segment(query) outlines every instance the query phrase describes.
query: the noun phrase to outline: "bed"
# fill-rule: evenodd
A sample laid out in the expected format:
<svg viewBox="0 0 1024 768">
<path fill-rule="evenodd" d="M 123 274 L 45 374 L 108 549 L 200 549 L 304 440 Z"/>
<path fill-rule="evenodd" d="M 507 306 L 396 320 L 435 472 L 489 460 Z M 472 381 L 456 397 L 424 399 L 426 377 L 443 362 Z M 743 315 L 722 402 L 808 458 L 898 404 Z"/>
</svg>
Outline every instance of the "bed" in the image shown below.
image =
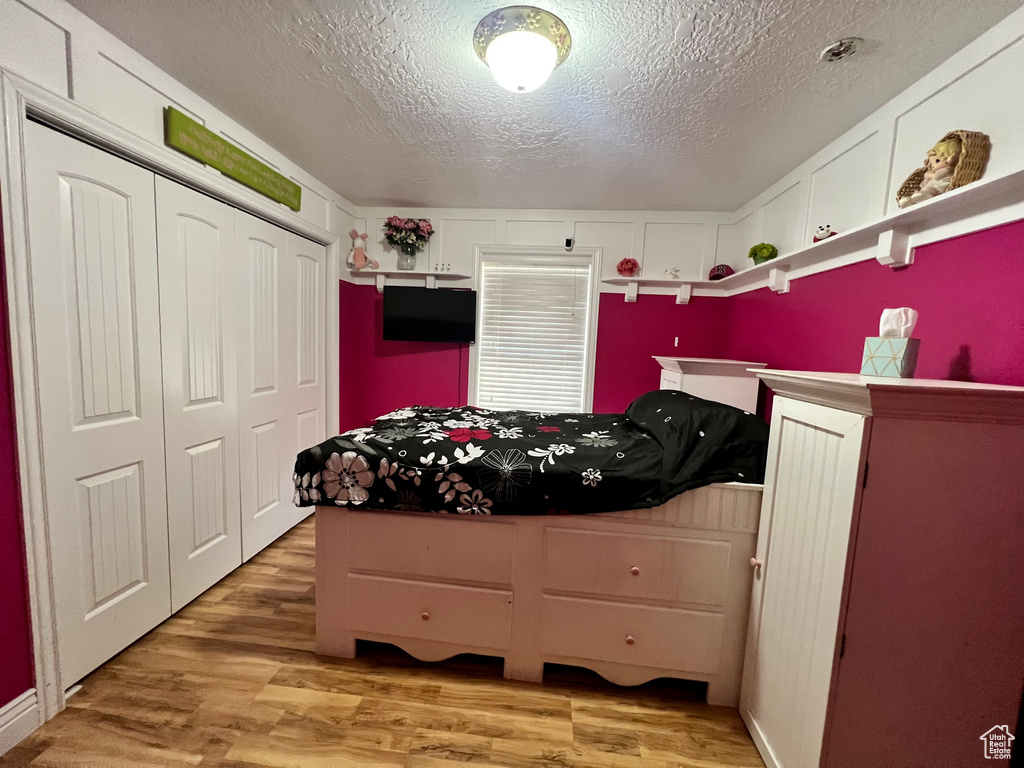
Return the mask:
<svg viewBox="0 0 1024 768">
<path fill-rule="evenodd" d="M 755 415 L 673 391 L 658 391 L 639 397 L 624 414 L 548 414 L 463 408 L 406 407 L 301 452 L 295 465 L 296 504 L 316 507 L 317 653 L 353 658 L 356 639 L 389 642 L 426 661 L 468 652 L 504 657 L 506 678 L 541 681 L 545 662 L 586 666 L 615 683 L 632 685 L 665 676 L 708 682 L 708 702 L 736 706 L 739 685 L 767 439 L 767 426 Z"/>
</svg>

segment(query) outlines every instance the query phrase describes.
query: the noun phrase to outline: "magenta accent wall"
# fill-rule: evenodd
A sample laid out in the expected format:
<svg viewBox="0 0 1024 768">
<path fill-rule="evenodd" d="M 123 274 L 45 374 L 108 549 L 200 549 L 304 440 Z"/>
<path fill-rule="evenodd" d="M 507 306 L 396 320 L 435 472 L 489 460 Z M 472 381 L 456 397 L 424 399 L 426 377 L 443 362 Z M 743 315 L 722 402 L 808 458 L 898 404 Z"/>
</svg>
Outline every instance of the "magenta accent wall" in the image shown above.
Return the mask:
<svg viewBox="0 0 1024 768">
<path fill-rule="evenodd" d="M 864 337 L 877 334 L 878 318 L 883 307 L 912 306 L 922 314 L 915 336 L 922 340 L 917 377 L 961 379 L 990 383 L 1024 385 L 1024 221 L 919 248 L 913 266 L 896 271 L 871 260 L 794 281 L 789 294 L 779 295 L 763 289 L 725 299 L 696 297 L 687 305 L 677 305 L 673 296 L 641 295 L 636 303 L 625 303 L 621 294 L 600 294 L 594 401 L 594 412 L 621 412 L 638 395 L 659 387 L 659 368 L 651 355 L 723 357 L 763 362 L 777 369 L 858 372 Z M 381 341 L 382 299 L 374 287 L 342 283 L 340 288 L 341 318 L 341 429 L 356 427 L 390 410 L 410 404 L 450 406 L 467 402 L 468 346 Z"/>
<path fill-rule="evenodd" d="M 339 422 L 342 431 L 359 426 L 397 408 L 413 404 L 449 407 L 465 403 L 468 389 L 468 344 L 382 341 L 383 298 L 374 286 L 361 286 L 340 282 L 340 399 Z"/>
<path fill-rule="evenodd" d="M 17 447 L 14 422 L 9 338 L 7 320 L 6 294 L 6 290 L 0 292 L 0 669 L 0 708 L 33 686 L 33 672 L 24 547 L 21 523 L 20 495 L 17 462 Z M 3 274 L 2 236 L 0 238 L 0 282 Z"/>
<path fill-rule="evenodd" d="M 790 293 L 778 295 L 764 289 L 728 298 L 728 331 L 722 353 L 732 358 L 762 361 L 777 369 L 857 372 L 865 337 L 878 334 L 878 319 L 882 308 L 908 306 L 918 309 L 921 317 L 913 336 L 922 339 L 916 377 L 961 380 L 1024 386 L 1024 220 L 918 249 L 912 266 L 896 271 L 871 260 L 794 281 Z"/>
<path fill-rule="evenodd" d="M 648 295 L 639 296 L 636 303 L 626 303 L 622 294 L 601 294 L 600 300 L 595 370 L 594 413 L 622 413 L 635 397 L 659 387 L 661 367 L 651 356 L 720 357 L 722 343 L 728 331 L 728 301 L 718 298 L 696 297 L 687 305 L 677 305 L 674 296 Z M 679 337 L 679 347 L 673 347 L 675 337 Z"/>
</svg>

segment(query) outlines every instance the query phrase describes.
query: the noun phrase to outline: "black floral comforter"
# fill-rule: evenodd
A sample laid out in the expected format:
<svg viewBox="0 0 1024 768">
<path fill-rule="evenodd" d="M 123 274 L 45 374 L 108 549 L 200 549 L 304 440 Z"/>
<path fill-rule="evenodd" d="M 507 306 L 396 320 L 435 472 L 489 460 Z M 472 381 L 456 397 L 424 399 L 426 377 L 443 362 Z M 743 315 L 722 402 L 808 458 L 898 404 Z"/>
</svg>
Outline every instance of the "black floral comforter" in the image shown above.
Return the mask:
<svg viewBox="0 0 1024 768">
<path fill-rule="evenodd" d="M 371 426 L 353 429 L 298 454 L 295 469 L 296 505 L 335 505 L 362 508 L 468 514 L 560 514 L 589 513 L 656 506 L 687 490 L 716 482 L 763 482 L 768 427 L 756 415 L 666 389 L 639 397 L 624 414 L 555 414 L 518 411 L 490 411 L 474 407 L 442 408 L 411 406 L 380 417 Z"/>
</svg>

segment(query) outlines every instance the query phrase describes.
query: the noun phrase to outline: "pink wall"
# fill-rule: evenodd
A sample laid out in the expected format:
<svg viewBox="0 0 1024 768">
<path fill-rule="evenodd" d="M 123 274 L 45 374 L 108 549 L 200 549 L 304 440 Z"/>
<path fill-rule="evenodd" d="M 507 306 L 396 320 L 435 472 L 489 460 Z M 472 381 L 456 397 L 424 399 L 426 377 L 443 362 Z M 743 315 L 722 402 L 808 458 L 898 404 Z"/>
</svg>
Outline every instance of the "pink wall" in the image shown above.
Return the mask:
<svg viewBox="0 0 1024 768">
<path fill-rule="evenodd" d="M 778 295 L 764 289 L 728 298 L 728 331 L 722 353 L 733 358 L 763 361 L 773 368 L 804 370 L 856 372 L 859 368 L 864 337 L 877 334 L 879 313 L 886 307 L 911 306 L 921 314 L 914 336 L 921 339 L 916 377 L 963 380 L 1024 386 L 1024 220 L 918 249 L 913 266 L 896 271 L 872 261 L 857 264 L 794 281 L 788 294 Z"/>
<path fill-rule="evenodd" d="M 661 368 L 652 356 L 684 356 L 695 357 L 720 356 L 721 342 L 728 330 L 727 321 L 728 303 L 718 298 L 695 297 L 688 305 L 677 305 L 674 296 L 643 295 L 634 303 L 626 303 L 621 294 L 601 294 L 599 312 L 595 373 L 594 411 L 600 413 L 622 413 L 634 398 L 659 386 Z M 672 346 L 677 335 L 680 339 L 678 348 Z"/>
<path fill-rule="evenodd" d="M 382 296 L 374 286 L 361 286 L 340 282 L 340 399 L 339 422 L 342 431 L 362 425 L 376 417 L 400 407 L 415 404 L 447 407 L 466 403 L 468 388 L 468 344 L 382 341 Z"/>
<path fill-rule="evenodd" d="M 4 670 L 0 675 L 0 706 L 4 705 L 31 688 L 33 684 L 33 675 L 26 577 L 17 466 L 17 448 L 14 424 L 7 309 L 4 299 L 7 291 L 0 291 L 0 666 Z M 0 238 L 0 277 L 3 273 L 2 236 Z"/>
<path fill-rule="evenodd" d="M 780 296 L 764 289 L 726 299 L 697 297 L 687 305 L 676 305 L 674 297 L 641 295 L 636 303 L 625 303 L 621 294 L 600 295 L 594 402 L 595 412 L 621 412 L 639 394 L 659 387 L 659 368 L 652 355 L 729 357 L 763 362 L 774 368 L 857 372 L 865 336 L 876 334 L 879 314 L 884 307 L 912 306 L 922 314 L 915 336 L 922 340 L 917 377 L 969 379 L 981 382 L 1024 385 L 1024 222 L 1018 222 L 919 249 L 913 266 L 896 271 L 868 261 L 792 282 L 791 292 Z M 340 284 L 341 317 L 341 428 L 348 429 L 396 408 L 411 404 L 450 406 L 467 402 L 468 346 L 381 341 L 382 301 L 374 287 Z"/>
<path fill-rule="evenodd" d="M 341 373 L 340 424 L 343 431 L 363 424 L 394 409 L 413 404 L 441 406 L 465 405 L 468 397 L 469 345 L 382 341 L 382 297 L 374 287 L 340 283 L 340 367 Z M 635 303 L 624 303 L 622 295 L 602 294 L 600 298 L 594 400 L 594 412 L 623 412 L 634 397 L 658 387 L 660 367 L 650 356 L 657 354 L 704 356 L 716 354 L 725 331 L 726 303 L 716 299 L 695 299 L 687 307 L 679 307 L 672 296 L 645 296 Z M 679 349 L 673 347 L 675 335 L 680 337 Z"/>
</svg>

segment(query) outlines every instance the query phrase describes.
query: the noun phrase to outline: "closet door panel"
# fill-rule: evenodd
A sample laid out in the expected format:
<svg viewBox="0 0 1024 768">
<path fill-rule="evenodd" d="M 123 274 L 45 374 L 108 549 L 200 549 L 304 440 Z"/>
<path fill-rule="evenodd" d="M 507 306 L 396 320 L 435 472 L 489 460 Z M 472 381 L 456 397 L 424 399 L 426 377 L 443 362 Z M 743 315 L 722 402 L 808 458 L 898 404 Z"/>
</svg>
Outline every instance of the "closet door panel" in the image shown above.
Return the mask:
<svg viewBox="0 0 1024 768">
<path fill-rule="evenodd" d="M 234 229 L 235 211 L 228 206 L 159 176 L 156 180 L 164 382 L 164 399 L 172 605 L 175 612 L 241 564 L 241 532 L 238 475 L 237 297 Z"/>
<path fill-rule="evenodd" d="M 296 334 L 295 313 L 289 310 L 296 290 L 295 270 L 288 268 L 288 234 L 279 228 L 242 212 L 236 212 L 236 262 L 235 277 L 241 289 L 238 359 L 239 439 L 242 545 L 243 560 L 248 560 L 290 528 L 294 520 L 292 475 L 295 457 L 296 423 L 290 413 L 294 400 L 295 384 L 292 376 Z"/>
<path fill-rule="evenodd" d="M 769 453 L 756 557 L 763 564 L 754 577 L 740 708 L 741 714 L 770 768 L 795 768 L 818 765 L 833 667 L 847 554 L 866 427 L 866 417 L 778 396 L 774 403 Z"/>
<path fill-rule="evenodd" d="M 289 233 L 288 242 L 289 261 L 295 275 L 294 303 L 291 310 L 295 317 L 295 333 L 294 359 L 288 361 L 295 388 L 292 409 L 296 438 L 293 455 L 326 439 L 326 389 L 325 384 L 326 366 L 324 344 L 326 289 L 326 247 Z M 293 514 L 293 522 L 297 523 L 312 513 L 313 507 L 296 507 Z"/>
<path fill-rule="evenodd" d="M 32 122 L 26 126 L 26 165 L 33 304 L 49 544 L 53 559 L 53 579 L 61 684 L 67 688 L 170 615 L 159 308 L 153 173 Z"/>
</svg>

